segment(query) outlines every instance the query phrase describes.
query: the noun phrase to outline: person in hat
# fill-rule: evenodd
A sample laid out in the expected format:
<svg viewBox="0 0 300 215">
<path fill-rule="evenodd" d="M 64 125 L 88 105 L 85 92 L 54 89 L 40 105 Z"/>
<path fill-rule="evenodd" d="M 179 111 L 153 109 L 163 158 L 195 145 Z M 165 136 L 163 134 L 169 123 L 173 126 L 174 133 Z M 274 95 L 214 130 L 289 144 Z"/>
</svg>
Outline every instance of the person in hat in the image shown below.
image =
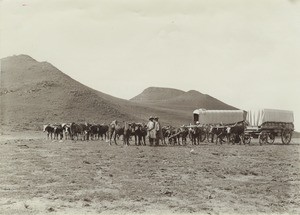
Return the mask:
<svg viewBox="0 0 300 215">
<path fill-rule="evenodd" d="M 156 137 L 155 122 L 153 121 L 154 119 L 154 117 L 152 116 L 149 117 L 149 123 L 148 121 L 147 128 L 148 134 L 150 146 L 152 146 Z"/>
<path fill-rule="evenodd" d="M 156 134 L 156 138 L 155 142 L 156 140 L 156 145 L 159 145 L 159 141 L 160 139 L 162 144 L 163 142 L 163 137 L 162 128 L 160 122 L 157 120 L 160 119 L 156 116 L 157 117 L 154 117 L 155 126 Z"/>
</svg>

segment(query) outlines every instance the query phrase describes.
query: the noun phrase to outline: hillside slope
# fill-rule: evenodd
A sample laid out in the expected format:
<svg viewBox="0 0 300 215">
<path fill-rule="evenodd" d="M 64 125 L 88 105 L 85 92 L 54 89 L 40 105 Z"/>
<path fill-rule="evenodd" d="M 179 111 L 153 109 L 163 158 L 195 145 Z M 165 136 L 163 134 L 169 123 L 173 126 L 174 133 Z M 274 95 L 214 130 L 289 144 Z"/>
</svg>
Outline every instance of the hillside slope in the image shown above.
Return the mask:
<svg viewBox="0 0 300 215">
<path fill-rule="evenodd" d="M 191 117 L 189 112 L 176 111 L 168 108 L 157 108 L 142 104 L 137 104 L 133 102 L 117 98 L 101 92 L 97 91 L 85 86 L 66 75 L 49 63 L 45 62 L 39 62 L 26 55 L 18 55 L 1 59 L 0 100 L 0 123 L 1 129 L 16 130 L 32 129 L 39 130 L 46 123 L 81 122 L 108 123 L 115 119 L 122 121 L 137 121 L 146 122 L 150 114 L 160 116 L 162 122 L 166 124 L 176 124 L 189 121 Z"/>
<path fill-rule="evenodd" d="M 159 101 L 163 101 L 167 99 L 175 98 L 176 97 L 184 94 L 185 93 L 184 91 L 171 88 L 154 87 L 150 87 L 146 89 L 143 92 L 129 100 L 142 103 L 149 103 Z"/>
<path fill-rule="evenodd" d="M 65 121 L 69 122 L 74 121 L 94 121 L 96 122 L 110 120 L 115 117 L 131 121 L 133 117 L 123 112 L 119 111 L 117 104 L 112 102 L 104 97 L 99 96 L 98 93 L 75 81 L 47 62 L 38 62 L 26 55 L 19 55 L 2 59 L 1 85 L 0 92 L 1 105 L 0 118 L 3 125 L 25 128 L 39 127 L 43 123 L 52 123 Z"/>
<path fill-rule="evenodd" d="M 190 112 L 198 108 L 212 109 L 221 110 L 233 110 L 238 109 L 225 103 L 213 97 L 206 94 L 203 94 L 197 91 L 193 90 L 186 92 L 168 88 L 157 88 L 153 87 L 145 89 L 142 93 L 135 97 L 130 100 L 142 104 L 146 104 L 154 107 L 169 108 L 180 110 L 188 111 Z M 156 95 L 159 94 L 160 96 Z"/>
<path fill-rule="evenodd" d="M 1 59 L 0 100 L 0 123 L 1 129 L 16 130 L 32 129 L 39 130 L 46 123 L 79 122 L 104 123 L 108 123 L 115 119 L 121 121 L 134 121 L 147 122 L 149 115 L 154 115 L 159 116 L 162 123 L 176 125 L 186 124 L 192 121 L 192 111 L 203 103 L 190 102 L 194 97 L 192 92 L 185 92 L 180 90 L 165 88 L 150 88 L 144 91 L 144 95 L 138 96 L 132 101 L 117 98 L 90 88 L 69 77 L 48 62 L 39 62 L 26 55 L 18 55 Z M 207 107 L 217 109 L 221 103 L 210 103 L 210 96 L 206 101 Z"/>
<path fill-rule="evenodd" d="M 202 108 L 210 110 L 214 109 L 217 110 L 231 110 L 238 109 L 225 103 L 209 95 L 200 93 L 200 92 L 193 90 L 191 90 L 187 92 L 177 97 L 173 98 L 163 101 L 157 103 L 158 105 L 163 106 L 170 106 L 174 108 L 179 109 L 189 110 L 193 108 L 195 109 L 198 108 Z"/>
</svg>

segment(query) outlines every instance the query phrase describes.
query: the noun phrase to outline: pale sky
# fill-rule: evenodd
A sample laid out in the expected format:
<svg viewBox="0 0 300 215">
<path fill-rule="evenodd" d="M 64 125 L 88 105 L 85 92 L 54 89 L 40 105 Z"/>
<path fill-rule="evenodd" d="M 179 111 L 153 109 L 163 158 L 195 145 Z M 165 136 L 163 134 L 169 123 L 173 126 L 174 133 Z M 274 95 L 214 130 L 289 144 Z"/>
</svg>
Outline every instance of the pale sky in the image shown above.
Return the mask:
<svg viewBox="0 0 300 215">
<path fill-rule="evenodd" d="M 0 0 L 1 14 L 0 58 L 16 54 L 27 54 L 39 61 L 48 61 L 65 73 L 84 84 L 102 92 L 121 98 L 129 99 L 151 86 L 176 88 L 187 91 L 193 89 L 217 98 L 229 104 L 245 110 L 253 108 L 268 108 L 294 110 L 296 129 L 300 131 L 300 1 L 296 0 L 171 0 L 146 1 L 138 0 L 130 1 L 92 0 Z"/>
</svg>

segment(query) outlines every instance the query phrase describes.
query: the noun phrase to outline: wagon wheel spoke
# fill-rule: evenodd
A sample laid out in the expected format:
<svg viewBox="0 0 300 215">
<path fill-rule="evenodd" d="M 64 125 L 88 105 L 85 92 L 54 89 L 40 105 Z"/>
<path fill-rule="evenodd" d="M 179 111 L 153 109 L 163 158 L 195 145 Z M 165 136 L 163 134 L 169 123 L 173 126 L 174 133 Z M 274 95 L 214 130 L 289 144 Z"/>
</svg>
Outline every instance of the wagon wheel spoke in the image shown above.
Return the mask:
<svg viewBox="0 0 300 215">
<path fill-rule="evenodd" d="M 259 141 L 260 145 L 268 143 L 267 142 L 268 135 L 267 132 L 263 131 L 259 134 Z"/>
<path fill-rule="evenodd" d="M 267 141 L 269 144 L 273 144 L 275 140 L 275 134 L 271 133 L 268 135 Z"/>
<path fill-rule="evenodd" d="M 281 138 L 283 144 L 289 144 L 291 140 L 292 135 L 292 131 L 291 131 L 287 129 L 286 129 L 282 131 Z"/>
</svg>

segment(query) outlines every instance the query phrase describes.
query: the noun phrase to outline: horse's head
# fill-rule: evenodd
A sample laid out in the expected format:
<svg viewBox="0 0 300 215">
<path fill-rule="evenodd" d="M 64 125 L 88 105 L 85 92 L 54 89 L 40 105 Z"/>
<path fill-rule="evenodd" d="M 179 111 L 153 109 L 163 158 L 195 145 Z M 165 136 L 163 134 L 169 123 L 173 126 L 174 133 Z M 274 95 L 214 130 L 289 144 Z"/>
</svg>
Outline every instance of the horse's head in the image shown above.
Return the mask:
<svg viewBox="0 0 300 215">
<path fill-rule="evenodd" d="M 195 127 L 190 127 L 188 130 L 189 133 L 191 134 L 195 134 Z"/>
</svg>

